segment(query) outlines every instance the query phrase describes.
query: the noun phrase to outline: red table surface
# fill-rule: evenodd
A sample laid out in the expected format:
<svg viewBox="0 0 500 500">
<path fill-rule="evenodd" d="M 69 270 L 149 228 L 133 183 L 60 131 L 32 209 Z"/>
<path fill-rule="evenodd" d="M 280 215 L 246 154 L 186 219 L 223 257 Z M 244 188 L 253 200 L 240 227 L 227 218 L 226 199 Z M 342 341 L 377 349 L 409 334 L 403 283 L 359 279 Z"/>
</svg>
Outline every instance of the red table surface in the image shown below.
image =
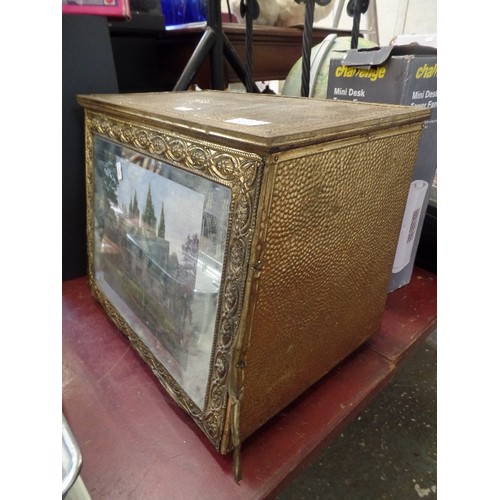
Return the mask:
<svg viewBox="0 0 500 500">
<path fill-rule="evenodd" d="M 389 295 L 381 329 L 363 346 L 258 431 L 243 444 L 241 459 L 243 478 L 239 484 L 235 483 L 232 473 L 232 457 L 220 455 L 192 420 L 171 400 L 147 366 L 91 296 L 86 277 L 63 282 L 63 392 L 62 410 L 81 449 L 83 460 L 81 476 L 93 500 L 155 499 L 253 499 L 272 498 L 322 450 L 369 402 L 391 379 L 397 363 L 405 352 L 436 326 L 436 277 L 416 267 L 411 284 Z"/>
</svg>

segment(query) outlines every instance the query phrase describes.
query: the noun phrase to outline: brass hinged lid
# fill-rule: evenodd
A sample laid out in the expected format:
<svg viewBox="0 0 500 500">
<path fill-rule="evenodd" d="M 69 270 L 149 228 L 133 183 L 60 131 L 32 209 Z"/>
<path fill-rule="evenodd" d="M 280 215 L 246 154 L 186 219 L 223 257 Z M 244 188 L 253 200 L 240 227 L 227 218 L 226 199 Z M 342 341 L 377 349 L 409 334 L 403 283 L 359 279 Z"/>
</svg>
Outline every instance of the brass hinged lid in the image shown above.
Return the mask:
<svg viewBox="0 0 500 500">
<path fill-rule="evenodd" d="M 425 121 L 430 115 L 430 110 L 406 106 L 330 100 L 272 95 L 214 91 L 198 91 L 166 92 L 124 94 L 78 95 L 78 102 L 86 108 L 152 124 L 170 127 L 180 132 L 221 140 L 225 140 L 257 150 L 272 152 L 315 144 L 331 140 L 362 134 L 381 129 Z"/>
</svg>

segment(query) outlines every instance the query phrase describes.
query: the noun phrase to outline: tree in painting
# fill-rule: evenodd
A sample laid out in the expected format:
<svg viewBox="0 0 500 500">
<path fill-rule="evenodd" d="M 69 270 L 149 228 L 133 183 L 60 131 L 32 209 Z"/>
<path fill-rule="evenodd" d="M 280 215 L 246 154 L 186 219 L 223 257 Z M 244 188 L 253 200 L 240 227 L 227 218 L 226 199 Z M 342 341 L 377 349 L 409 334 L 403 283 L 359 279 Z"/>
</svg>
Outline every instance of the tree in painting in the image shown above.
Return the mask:
<svg viewBox="0 0 500 500">
<path fill-rule="evenodd" d="M 135 191 L 134 194 L 133 198 L 130 202 L 129 209 L 129 217 L 133 218 L 134 217 L 138 217 L 139 215 L 139 211 L 137 198 L 137 194 Z"/>
<path fill-rule="evenodd" d="M 146 204 L 142 216 L 142 221 L 143 229 L 145 234 L 151 234 L 152 236 L 156 236 L 157 219 L 155 215 L 154 209 L 151 192 L 151 186 L 149 185 L 146 201 Z"/>
<path fill-rule="evenodd" d="M 98 175 L 102 178 L 102 183 L 96 183 L 95 202 L 95 221 L 96 229 L 104 229 L 105 224 L 106 217 L 112 225 L 114 222 L 114 212 L 112 208 L 117 206 L 118 202 L 117 190 L 118 188 L 118 180 L 116 159 L 116 155 L 119 150 L 119 146 L 115 146 L 107 149 L 100 148 L 96 148 L 96 164 Z"/>
<path fill-rule="evenodd" d="M 102 153 L 104 162 L 103 165 L 103 183 L 105 195 L 105 199 L 107 200 L 109 206 L 116 205 L 118 204 L 117 193 L 118 183 L 118 179 L 116 162 L 116 158 L 122 149 L 116 145 L 112 148 L 105 149 Z"/>
<path fill-rule="evenodd" d="M 196 272 L 196 265 L 198 256 L 199 244 L 200 243 L 198 234 L 191 235 L 189 233 L 184 244 L 182 244 L 182 252 L 184 260 L 183 267 L 186 271 Z"/>
<path fill-rule="evenodd" d="M 165 221 L 164 208 L 164 204 L 162 204 L 160 219 L 158 227 L 158 231 L 157 235 L 159 239 L 160 238 L 164 239 L 165 237 Z"/>
</svg>

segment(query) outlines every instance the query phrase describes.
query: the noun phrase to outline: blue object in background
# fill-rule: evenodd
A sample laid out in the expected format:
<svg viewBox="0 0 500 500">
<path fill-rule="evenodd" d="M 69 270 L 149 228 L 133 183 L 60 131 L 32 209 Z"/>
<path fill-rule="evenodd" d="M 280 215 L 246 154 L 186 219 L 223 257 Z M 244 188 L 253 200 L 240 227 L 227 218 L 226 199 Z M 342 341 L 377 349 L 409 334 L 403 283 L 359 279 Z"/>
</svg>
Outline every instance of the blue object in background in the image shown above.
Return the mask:
<svg viewBox="0 0 500 500">
<path fill-rule="evenodd" d="M 189 19 L 185 22 L 201 22 L 206 21 L 206 0 L 186 0 L 187 5 L 186 8 L 186 18 Z"/>
<path fill-rule="evenodd" d="M 189 23 L 206 21 L 206 0 L 161 0 L 162 11 L 165 18 L 165 23 L 166 27 L 180 25 Z"/>
</svg>

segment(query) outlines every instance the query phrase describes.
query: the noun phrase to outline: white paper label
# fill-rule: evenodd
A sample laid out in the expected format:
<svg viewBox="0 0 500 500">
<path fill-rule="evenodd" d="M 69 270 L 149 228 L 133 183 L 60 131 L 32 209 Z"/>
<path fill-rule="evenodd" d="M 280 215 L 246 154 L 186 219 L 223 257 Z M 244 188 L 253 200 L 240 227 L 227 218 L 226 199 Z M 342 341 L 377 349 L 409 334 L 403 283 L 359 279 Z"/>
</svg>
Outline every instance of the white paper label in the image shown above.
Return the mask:
<svg viewBox="0 0 500 500">
<path fill-rule="evenodd" d="M 225 120 L 226 123 L 232 123 L 240 125 L 253 126 L 269 124 L 271 122 L 250 119 L 244 118 L 235 118 L 233 119 Z"/>
<path fill-rule="evenodd" d="M 121 181 L 123 177 L 122 174 L 122 167 L 121 162 L 116 162 L 116 166 L 117 174 L 118 181 Z"/>
</svg>

